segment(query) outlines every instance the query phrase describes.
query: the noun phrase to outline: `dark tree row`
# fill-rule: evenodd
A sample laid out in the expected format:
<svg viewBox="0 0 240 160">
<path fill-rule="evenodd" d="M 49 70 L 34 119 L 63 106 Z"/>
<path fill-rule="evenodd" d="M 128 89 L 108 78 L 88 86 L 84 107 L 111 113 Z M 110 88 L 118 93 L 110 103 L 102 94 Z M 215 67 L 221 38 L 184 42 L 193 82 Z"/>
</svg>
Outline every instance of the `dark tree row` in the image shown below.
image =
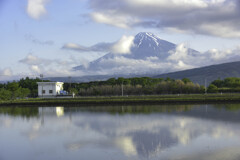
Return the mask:
<svg viewBox="0 0 240 160">
<path fill-rule="evenodd" d="M 98 81 L 86 83 L 65 83 L 63 88 L 71 93 L 72 92 L 76 93 L 81 96 L 94 96 L 98 95 L 103 96 L 120 95 L 124 94 L 125 95 L 142 95 L 165 94 L 177 94 L 200 93 L 204 93 L 205 89 L 204 87 L 199 85 L 200 84 L 195 84 L 189 80 L 190 79 L 185 78 L 181 80 L 176 80 L 168 78 L 164 79 L 160 78 L 155 78 L 144 77 L 140 78 L 122 78 L 114 79 L 116 78 L 111 78 L 106 81 Z"/>
<path fill-rule="evenodd" d="M 7 100 L 19 98 L 32 97 L 37 97 L 38 91 L 38 89 L 37 82 L 41 82 L 42 80 L 38 79 L 40 78 L 31 79 L 28 77 L 24 78 L 26 79 L 23 78 L 18 81 L 9 82 L 5 84 L 0 84 L 0 100 Z"/>
<path fill-rule="evenodd" d="M 228 78 L 223 79 L 225 80 L 221 80 L 219 79 L 214 81 L 210 84 L 208 88 L 208 92 L 216 93 L 219 92 L 225 93 L 234 92 L 240 92 L 240 78 L 232 77 Z"/>
</svg>

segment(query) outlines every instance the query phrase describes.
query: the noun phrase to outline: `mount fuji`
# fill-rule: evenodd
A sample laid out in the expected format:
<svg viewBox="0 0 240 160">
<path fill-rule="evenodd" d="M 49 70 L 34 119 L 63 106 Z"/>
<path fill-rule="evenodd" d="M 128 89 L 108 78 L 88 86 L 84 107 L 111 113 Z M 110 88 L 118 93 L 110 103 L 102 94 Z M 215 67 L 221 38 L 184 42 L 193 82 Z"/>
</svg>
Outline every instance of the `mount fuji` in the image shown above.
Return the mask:
<svg viewBox="0 0 240 160">
<path fill-rule="evenodd" d="M 151 33 L 145 32 L 141 32 L 136 35 L 133 40 L 132 44 L 130 48 L 130 53 L 125 54 L 119 53 L 115 53 L 111 52 L 91 62 L 86 65 L 82 65 L 74 67 L 73 70 L 86 72 L 94 74 L 125 74 L 127 75 L 132 74 L 157 74 L 164 73 L 186 69 L 193 68 L 193 67 L 185 63 L 180 60 L 173 58 L 175 53 L 177 52 L 177 45 L 175 44 L 161 39 L 157 36 Z M 183 48 L 185 53 L 190 57 L 195 57 L 201 53 L 197 51 L 192 49 L 187 48 Z"/>
</svg>

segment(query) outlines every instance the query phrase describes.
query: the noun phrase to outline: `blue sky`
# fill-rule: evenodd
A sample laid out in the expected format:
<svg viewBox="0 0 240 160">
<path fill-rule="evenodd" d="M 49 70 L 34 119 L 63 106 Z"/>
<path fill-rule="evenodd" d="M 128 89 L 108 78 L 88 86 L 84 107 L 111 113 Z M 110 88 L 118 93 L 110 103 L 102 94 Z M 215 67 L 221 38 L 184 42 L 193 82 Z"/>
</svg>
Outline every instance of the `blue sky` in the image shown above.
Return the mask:
<svg viewBox="0 0 240 160">
<path fill-rule="evenodd" d="M 240 33 L 239 14 L 238 9 L 240 3 L 236 0 L 158 0 L 133 0 L 130 2 L 126 0 L 55 0 L 0 0 L 0 33 L 1 37 L 0 80 L 22 77 L 27 75 L 38 76 L 41 72 L 48 76 L 80 76 L 82 75 L 71 71 L 72 67 L 89 62 L 107 53 L 104 52 L 77 52 L 73 50 L 63 49 L 63 46 L 70 43 L 88 47 L 101 42 L 115 43 L 124 36 L 133 36 L 142 31 L 151 32 L 155 34 L 161 38 L 179 45 L 183 43 L 188 47 L 192 48 L 204 53 L 214 49 L 218 51 L 218 55 L 224 57 L 235 51 L 234 56 L 238 50 Z"/>
</svg>

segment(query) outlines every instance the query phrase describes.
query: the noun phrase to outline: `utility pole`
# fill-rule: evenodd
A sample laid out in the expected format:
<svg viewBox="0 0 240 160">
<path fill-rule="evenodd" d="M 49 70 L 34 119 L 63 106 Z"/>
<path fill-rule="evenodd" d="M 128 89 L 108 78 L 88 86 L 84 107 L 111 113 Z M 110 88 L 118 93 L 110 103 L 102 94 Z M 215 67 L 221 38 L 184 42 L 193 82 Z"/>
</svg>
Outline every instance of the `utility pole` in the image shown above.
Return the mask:
<svg viewBox="0 0 240 160">
<path fill-rule="evenodd" d="M 71 87 L 71 78 L 73 77 L 69 76 L 68 79 L 69 77 L 70 89 Z"/>
<path fill-rule="evenodd" d="M 123 96 L 123 81 L 121 86 L 122 90 L 122 98 Z"/>
<path fill-rule="evenodd" d="M 69 81 L 68 93 L 69 92 L 68 94 L 71 94 L 71 76 L 68 77 Z"/>
<path fill-rule="evenodd" d="M 43 74 L 40 74 L 40 78 L 42 79 L 42 83 L 43 81 Z M 42 99 L 43 97 L 43 83 L 42 84 Z"/>
<path fill-rule="evenodd" d="M 205 78 L 205 94 L 207 94 L 207 78 Z"/>
</svg>

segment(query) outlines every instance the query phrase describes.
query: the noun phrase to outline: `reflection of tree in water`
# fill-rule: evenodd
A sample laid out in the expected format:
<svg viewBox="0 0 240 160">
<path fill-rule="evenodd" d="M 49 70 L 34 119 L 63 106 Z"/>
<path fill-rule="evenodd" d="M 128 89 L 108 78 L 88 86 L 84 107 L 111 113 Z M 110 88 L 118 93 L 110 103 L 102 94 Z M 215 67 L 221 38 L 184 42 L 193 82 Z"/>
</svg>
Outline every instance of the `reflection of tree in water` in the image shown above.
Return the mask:
<svg viewBox="0 0 240 160">
<path fill-rule="evenodd" d="M 214 107 L 221 110 L 221 109 L 229 111 L 237 112 L 240 111 L 240 105 L 238 104 L 227 104 L 221 105 L 223 104 L 217 104 L 219 105 L 214 105 Z"/>
<path fill-rule="evenodd" d="M 165 112 L 163 113 L 180 112 L 189 111 L 195 106 L 193 105 L 151 105 L 153 106 L 147 105 L 134 105 L 130 106 L 92 106 L 82 107 L 84 106 L 78 107 L 65 107 L 64 111 L 67 113 L 68 112 L 101 112 L 113 114 L 143 114 L 160 113 Z"/>
<path fill-rule="evenodd" d="M 161 128 L 160 132 L 156 133 L 151 133 L 147 131 L 142 131 L 136 132 L 129 134 L 131 135 L 133 139 L 132 139 L 136 147 L 138 154 L 144 157 L 150 157 L 150 156 L 155 154 L 158 152 L 170 147 L 178 144 L 178 138 L 173 136 L 172 135 L 169 130 L 168 128 Z"/>
<path fill-rule="evenodd" d="M 34 117 L 38 117 L 39 114 L 38 109 L 37 107 L 0 107 L 0 114 L 8 115 L 16 117 L 21 116 L 19 117 L 27 118 Z"/>
</svg>

